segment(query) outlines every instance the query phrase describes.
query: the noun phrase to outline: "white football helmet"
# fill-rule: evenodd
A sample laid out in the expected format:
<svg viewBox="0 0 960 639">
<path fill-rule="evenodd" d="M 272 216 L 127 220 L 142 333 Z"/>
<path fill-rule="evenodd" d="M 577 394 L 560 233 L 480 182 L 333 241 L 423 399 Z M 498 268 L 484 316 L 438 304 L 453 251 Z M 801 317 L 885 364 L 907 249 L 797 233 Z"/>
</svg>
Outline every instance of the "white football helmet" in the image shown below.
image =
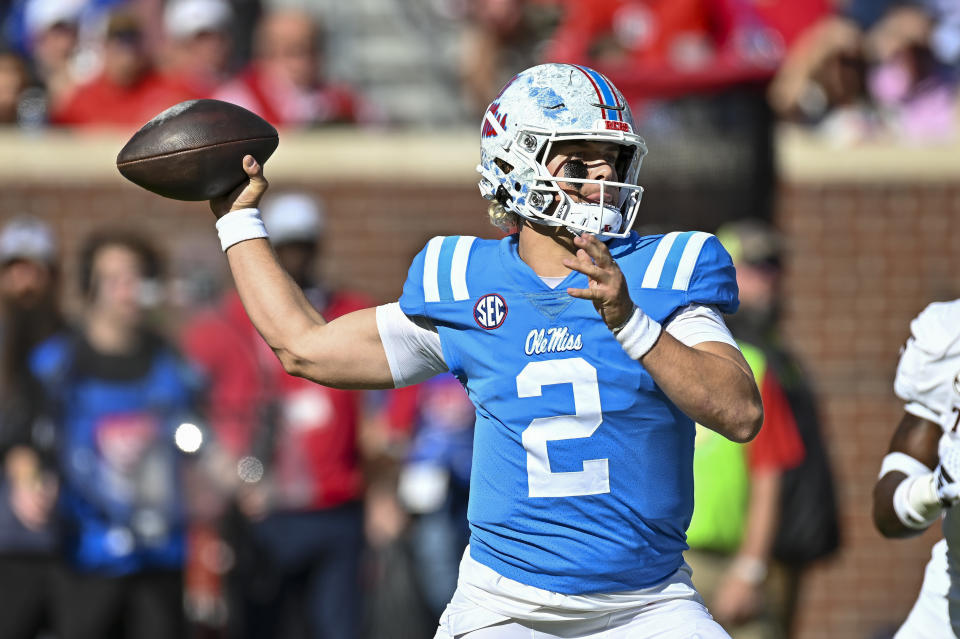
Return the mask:
<svg viewBox="0 0 960 639">
<path fill-rule="evenodd" d="M 644 191 L 637 183 L 641 161 L 647 150 L 644 140 L 635 133 L 631 110 L 620 91 L 603 75 L 587 67 L 568 64 L 543 64 L 523 71 L 511 80 L 487 109 L 482 122 L 481 137 L 480 191 L 485 199 L 498 201 L 507 210 L 535 223 L 565 227 L 575 234 L 589 232 L 604 240 L 629 235 Z M 551 175 L 545 165 L 554 144 L 574 140 L 610 142 L 620 145 L 621 151 L 615 167 L 620 182 Z M 562 183 L 591 183 L 601 187 L 600 203 L 576 202 L 558 186 Z M 616 206 L 604 204 L 603 190 L 610 187 L 619 188 L 619 200 Z"/>
</svg>

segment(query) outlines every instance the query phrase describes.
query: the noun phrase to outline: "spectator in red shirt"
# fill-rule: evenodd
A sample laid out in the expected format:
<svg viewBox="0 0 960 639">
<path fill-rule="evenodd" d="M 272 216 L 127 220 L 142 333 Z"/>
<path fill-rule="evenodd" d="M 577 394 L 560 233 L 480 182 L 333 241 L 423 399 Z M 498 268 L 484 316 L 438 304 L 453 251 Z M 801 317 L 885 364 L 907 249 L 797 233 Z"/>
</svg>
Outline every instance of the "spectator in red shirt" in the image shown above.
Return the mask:
<svg viewBox="0 0 960 639">
<path fill-rule="evenodd" d="M 250 66 L 235 80 L 218 91 L 214 97 L 248 108 L 276 126 L 308 127 L 321 125 L 363 122 L 372 119 L 370 109 L 351 88 L 328 82 L 324 76 L 323 41 L 321 30 L 308 13 L 292 9 L 276 11 L 265 16 L 258 28 L 255 40 L 254 58 Z"/>
<path fill-rule="evenodd" d="M 163 66 L 166 77 L 173 82 L 183 85 L 185 89 L 203 96 L 209 96 L 230 77 L 230 64 L 233 45 L 231 31 L 233 11 L 227 0 L 174 0 L 165 7 L 163 19 L 165 41 Z"/>
<path fill-rule="evenodd" d="M 74 62 L 78 41 L 79 22 L 84 8 L 84 0 L 64 0 L 56 3 L 43 0 L 31 0 L 25 4 L 24 20 L 29 54 L 32 62 L 34 74 L 47 93 L 48 111 L 57 108 L 75 87 L 77 79 L 74 67 Z M 46 117 L 47 113 L 43 113 L 41 117 Z"/>
<path fill-rule="evenodd" d="M 124 10 L 118 10 L 109 16 L 103 42 L 103 65 L 101 73 L 89 82 L 78 87 L 52 115 L 52 122 L 56 124 L 86 126 L 110 126 L 134 130 L 163 110 L 179 102 L 200 96 L 172 83 L 157 72 L 143 42 L 143 32 L 137 16 Z"/>
<path fill-rule="evenodd" d="M 242 486 L 237 501 L 247 521 L 245 535 L 261 561 L 255 566 L 243 564 L 243 553 L 235 576 L 243 602 L 237 622 L 245 637 L 286 637 L 290 627 L 307 628 L 309 638 L 356 639 L 360 609 L 359 564 L 363 543 L 362 498 L 363 487 L 358 440 L 363 394 L 328 388 L 288 375 L 247 318 L 238 296 L 231 292 L 218 310 L 197 317 L 186 327 L 184 349 L 209 377 L 208 419 L 224 447 L 237 459 Z M 320 253 L 324 217 L 315 201 L 306 194 L 279 195 L 264 206 L 264 220 L 281 263 L 302 288 L 313 305 L 329 319 L 370 306 L 370 300 L 353 293 L 330 289 L 315 277 L 315 262 Z"/>
</svg>

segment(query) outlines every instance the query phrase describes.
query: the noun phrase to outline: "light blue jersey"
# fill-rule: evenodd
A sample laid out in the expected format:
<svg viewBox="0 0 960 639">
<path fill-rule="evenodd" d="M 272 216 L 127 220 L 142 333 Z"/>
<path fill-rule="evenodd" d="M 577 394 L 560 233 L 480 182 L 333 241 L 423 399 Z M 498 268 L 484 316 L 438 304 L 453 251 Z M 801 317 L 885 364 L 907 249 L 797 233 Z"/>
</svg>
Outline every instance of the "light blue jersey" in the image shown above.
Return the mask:
<svg viewBox="0 0 960 639">
<path fill-rule="evenodd" d="M 664 395 L 638 361 L 629 359 L 590 302 L 568 296 L 566 287 L 587 288 L 586 276 L 573 271 L 556 289 L 550 289 L 518 255 L 516 234 L 499 241 L 462 237 L 434 237 L 412 263 L 399 305 L 408 316 L 427 316 L 438 329 L 446 364 L 465 386 L 477 412 L 469 513 L 472 557 L 504 576 L 535 587 L 567 594 L 610 592 L 650 587 L 664 580 L 680 566 L 693 505 L 693 423 Z M 651 317 L 662 323 L 687 304 L 710 304 L 729 314 L 738 306 L 735 272 L 729 256 L 714 236 L 696 231 L 610 241 L 609 249 L 627 278 L 631 299 Z"/>
</svg>

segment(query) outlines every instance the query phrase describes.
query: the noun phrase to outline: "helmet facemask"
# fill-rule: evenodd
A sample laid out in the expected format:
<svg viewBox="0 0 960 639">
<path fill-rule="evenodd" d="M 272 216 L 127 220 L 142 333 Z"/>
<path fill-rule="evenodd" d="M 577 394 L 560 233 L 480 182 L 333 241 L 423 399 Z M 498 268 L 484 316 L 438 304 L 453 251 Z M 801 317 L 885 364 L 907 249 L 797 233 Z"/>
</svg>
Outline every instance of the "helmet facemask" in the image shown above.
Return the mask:
<svg viewBox="0 0 960 639">
<path fill-rule="evenodd" d="M 637 215 L 644 188 L 636 184 L 636 178 L 646 147 L 642 139 L 633 133 L 597 131 L 558 132 L 521 129 L 504 150 L 503 157 L 497 157 L 490 164 L 494 166 L 500 186 L 492 195 L 505 209 L 533 222 L 551 226 L 563 226 L 576 235 L 589 232 L 604 240 L 625 237 L 629 234 Z M 614 166 L 619 181 L 551 174 L 545 163 L 555 144 L 573 141 L 610 142 L 620 147 L 619 156 Z M 575 200 L 561 185 L 584 185 L 595 184 L 600 188 L 600 201 L 596 203 Z M 618 189 L 618 201 L 605 205 L 607 191 L 612 188 Z"/>
</svg>

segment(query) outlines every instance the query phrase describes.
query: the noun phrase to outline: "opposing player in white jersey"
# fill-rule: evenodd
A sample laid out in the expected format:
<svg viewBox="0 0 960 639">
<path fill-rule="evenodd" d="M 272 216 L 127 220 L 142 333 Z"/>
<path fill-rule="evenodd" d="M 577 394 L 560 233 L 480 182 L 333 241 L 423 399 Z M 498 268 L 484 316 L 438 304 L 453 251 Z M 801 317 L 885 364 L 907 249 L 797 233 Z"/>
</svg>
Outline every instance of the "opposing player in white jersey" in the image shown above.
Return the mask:
<svg viewBox="0 0 960 639">
<path fill-rule="evenodd" d="M 895 378 L 895 393 L 906 402 L 904 415 L 894 434 L 874 491 L 874 520 L 879 531 L 887 537 L 899 538 L 918 534 L 942 518 L 943 539 L 934 546 L 919 596 L 907 619 L 895 635 L 895 639 L 930 639 L 960 636 L 960 508 L 955 507 L 960 499 L 960 317 L 960 300 L 930 304 L 911 324 L 911 334 L 902 353 Z"/>
<path fill-rule="evenodd" d="M 477 409 L 469 514 L 472 538 L 462 561 L 458 588 L 436 631 L 439 638 L 584 637 L 725 637 L 698 597 L 682 558 L 692 507 L 693 419 L 738 442 L 753 438 L 763 417 L 756 384 L 719 313 L 737 309 L 737 291 L 731 259 L 711 234 L 691 232 L 642 237 L 631 231 L 642 193 L 636 178 L 647 146 L 634 131 L 629 105 L 604 76 L 586 67 L 550 63 L 518 74 L 490 105 L 481 128 L 480 192 L 493 203 L 493 218 L 515 222 L 519 230 L 500 241 L 463 237 L 434 237 L 412 263 L 400 301 L 324 322 L 276 263 L 255 208 L 267 185 L 253 157 L 244 158 L 249 183 L 224 200 L 212 202 L 222 243 L 248 314 L 289 371 L 333 387 L 390 387 L 414 383 L 449 369 L 460 379 Z"/>
</svg>

